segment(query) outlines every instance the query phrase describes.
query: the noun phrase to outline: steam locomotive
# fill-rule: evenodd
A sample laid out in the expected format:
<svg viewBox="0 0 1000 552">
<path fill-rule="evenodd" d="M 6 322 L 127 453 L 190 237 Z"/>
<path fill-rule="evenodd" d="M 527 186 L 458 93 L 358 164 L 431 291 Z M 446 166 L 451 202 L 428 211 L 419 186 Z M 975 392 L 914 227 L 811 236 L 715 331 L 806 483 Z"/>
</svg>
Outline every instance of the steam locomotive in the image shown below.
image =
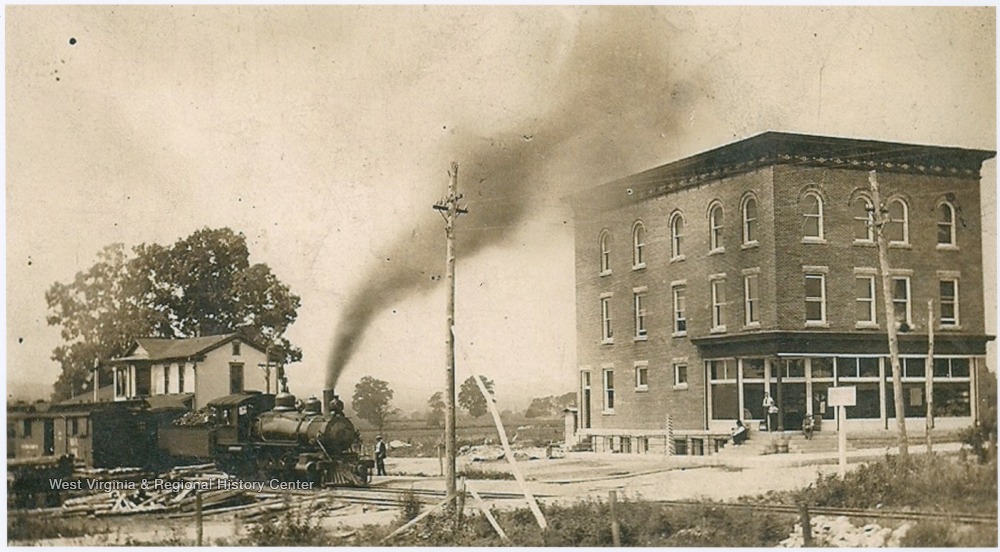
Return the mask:
<svg viewBox="0 0 1000 552">
<path fill-rule="evenodd" d="M 321 401 L 313 397 L 297 405 L 296 398 L 286 391 L 275 395 L 249 392 L 233 394 L 212 401 L 208 404 L 213 427 L 210 443 L 211 455 L 218 467 L 229 474 L 251 479 L 278 479 L 284 481 L 307 481 L 318 485 L 345 486 L 367 486 L 374 462 L 360 455 L 360 437 L 351 421 L 343 413 L 343 403 L 334 398 L 328 413 L 323 413 Z"/>
</svg>

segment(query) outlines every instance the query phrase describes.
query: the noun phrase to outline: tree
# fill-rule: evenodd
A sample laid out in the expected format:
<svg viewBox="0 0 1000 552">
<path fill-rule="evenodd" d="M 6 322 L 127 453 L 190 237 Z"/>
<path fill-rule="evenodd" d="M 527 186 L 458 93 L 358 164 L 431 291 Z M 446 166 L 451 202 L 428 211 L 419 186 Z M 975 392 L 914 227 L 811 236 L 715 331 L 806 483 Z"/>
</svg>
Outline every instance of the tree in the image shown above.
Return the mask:
<svg viewBox="0 0 1000 552">
<path fill-rule="evenodd" d="M 470 376 L 461 385 L 458 396 L 458 401 L 459 405 L 466 409 L 470 415 L 476 418 L 480 417 L 487 413 L 488 409 L 486 401 L 472 376 Z M 482 376 L 479 376 L 490 394 L 494 395 L 494 382 Z"/>
<path fill-rule="evenodd" d="M 442 427 L 444 423 L 445 410 L 446 406 L 443 400 L 443 392 L 439 391 L 433 394 L 428 400 L 427 405 L 430 410 L 427 420 L 429 427 Z"/>
<path fill-rule="evenodd" d="M 533 398 L 529 406 L 524 413 L 525 418 L 545 418 L 560 417 L 565 409 L 576 405 L 576 396 L 575 392 L 570 392 L 559 396 L 552 396 L 537 398 Z"/>
<path fill-rule="evenodd" d="M 358 417 L 377 427 L 378 431 L 382 432 L 390 416 L 397 412 L 390 404 L 394 393 L 387 382 L 366 375 L 356 384 L 354 393 L 352 397 L 352 407 Z"/>
<path fill-rule="evenodd" d="M 109 245 L 99 252 L 96 263 L 67 284 L 55 282 L 46 293 L 49 325 L 60 326 L 63 343 L 54 350 L 52 358 L 63 367 L 52 398 L 58 400 L 81 392 L 89 388 L 89 371 L 95 364 L 125 354 L 138 337 L 180 338 L 238 332 L 251 342 L 270 349 L 271 356 L 287 363 L 301 360 L 301 351 L 282 336 L 296 318 L 300 299 L 281 283 L 266 264 L 250 264 L 245 237 L 227 228 L 213 229 L 204 228 L 170 246 L 139 244 L 129 254 L 122 244 Z M 106 374 L 100 374 L 99 384 L 110 383 Z"/>
</svg>

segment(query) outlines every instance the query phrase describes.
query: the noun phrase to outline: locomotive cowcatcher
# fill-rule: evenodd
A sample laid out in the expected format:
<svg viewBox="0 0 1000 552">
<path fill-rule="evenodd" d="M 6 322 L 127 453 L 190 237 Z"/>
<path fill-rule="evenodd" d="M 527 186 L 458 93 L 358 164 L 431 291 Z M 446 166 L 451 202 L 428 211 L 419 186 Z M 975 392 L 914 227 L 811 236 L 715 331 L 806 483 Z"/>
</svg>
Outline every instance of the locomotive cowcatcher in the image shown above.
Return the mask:
<svg viewBox="0 0 1000 552">
<path fill-rule="evenodd" d="M 373 461 L 360 455 L 360 437 L 353 424 L 343 413 L 343 404 L 338 399 L 327 414 L 323 414 L 320 400 L 310 397 L 297 408 L 295 397 L 286 391 L 276 395 L 248 392 L 233 394 L 213 400 L 208 405 L 215 426 L 212 453 L 217 466 L 227 473 L 247 478 L 307 481 L 318 485 L 347 486 L 364 486 L 368 484 Z"/>
</svg>

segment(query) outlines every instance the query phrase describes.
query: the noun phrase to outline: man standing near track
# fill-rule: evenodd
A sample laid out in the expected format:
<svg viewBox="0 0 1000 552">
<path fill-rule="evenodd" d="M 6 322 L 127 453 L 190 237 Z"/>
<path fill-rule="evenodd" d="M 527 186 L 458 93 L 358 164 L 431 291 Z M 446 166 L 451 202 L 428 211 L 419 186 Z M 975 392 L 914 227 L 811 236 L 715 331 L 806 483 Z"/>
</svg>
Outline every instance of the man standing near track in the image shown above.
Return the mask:
<svg viewBox="0 0 1000 552">
<path fill-rule="evenodd" d="M 387 444 L 383 441 L 381 436 L 376 436 L 375 451 L 376 475 L 386 475 L 384 461 L 387 455 Z"/>
</svg>

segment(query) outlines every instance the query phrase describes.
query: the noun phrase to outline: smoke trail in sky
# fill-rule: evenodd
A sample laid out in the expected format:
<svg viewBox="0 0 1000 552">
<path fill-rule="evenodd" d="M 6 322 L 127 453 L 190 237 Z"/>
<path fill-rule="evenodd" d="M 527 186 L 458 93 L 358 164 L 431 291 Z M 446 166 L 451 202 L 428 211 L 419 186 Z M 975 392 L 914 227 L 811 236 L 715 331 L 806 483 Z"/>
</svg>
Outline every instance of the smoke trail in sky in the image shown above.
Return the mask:
<svg viewBox="0 0 1000 552">
<path fill-rule="evenodd" d="M 635 159 L 654 159 L 653 151 L 662 148 L 662 136 L 672 134 L 691 84 L 672 77 L 667 36 L 674 30 L 656 9 L 643 7 L 584 10 L 567 59 L 556 75 L 559 80 L 541 118 L 517 131 L 486 137 L 457 132 L 449 150 L 460 166 L 458 183 L 472 214 L 461 218 L 457 240 L 458 255 L 465 258 L 506 240 L 531 213 L 532 206 L 541 198 L 557 198 L 582 182 L 592 186 L 602 182 L 598 178 L 621 176 L 634 169 Z M 416 231 L 400 237 L 385 255 L 391 262 L 374 266 L 341 315 L 327 371 L 327 388 L 335 385 L 375 315 L 404 297 L 434 289 L 444 264 L 445 239 L 440 216 L 428 208 L 428 215 Z M 574 169 L 556 180 L 542 176 L 555 162 Z M 447 177 L 442 166 L 442 184 Z"/>
</svg>

